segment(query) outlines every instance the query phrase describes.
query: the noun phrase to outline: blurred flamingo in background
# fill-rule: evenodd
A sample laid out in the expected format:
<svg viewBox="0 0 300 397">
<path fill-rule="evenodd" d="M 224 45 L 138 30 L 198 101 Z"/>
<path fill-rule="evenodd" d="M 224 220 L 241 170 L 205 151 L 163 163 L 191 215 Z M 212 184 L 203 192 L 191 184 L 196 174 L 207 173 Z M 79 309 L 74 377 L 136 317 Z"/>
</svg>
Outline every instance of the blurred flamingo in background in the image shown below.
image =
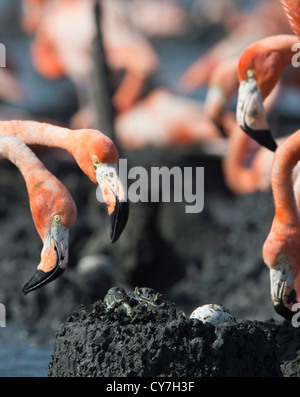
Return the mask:
<svg viewBox="0 0 300 397">
<path fill-rule="evenodd" d="M 179 79 L 178 86 L 179 91 L 185 92 L 187 93 L 195 91 L 199 87 L 207 87 L 211 75 L 215 67 L 222 61 L 230 59 L 234 59 L 241 54 L 242 51 L 252 42 L 261 37 L 260 33 L 251 30 L 251 34 L 246 33 L 244 37 L 232 35 L 226 37 L 218 42 L 207 52 L 189 66 Z"/>
<path fill-rule="evenodd" d="M 69 152 L 75 159 L 77 163 L 82 170 L 95 184 L 99 185 L 106 203 L 111 222 L 111 242 L 117 241 L 125 227 L 128 216 L 129 206 L 122 183 L 119 179 L 118 170 L 118 152 L 113 142 L 106 136 L 99 131 L 87 129 L 83 130 L 72 130 L 54 125 L 35 121 L 0 121 L 0 135 L 5 135 L 14 136 L 22 140 L 29 145 L 41 145 L 63 149 Z"/>
<path fill-rule="evenodd" d="M 117 138 L 122 146 L 134 149 L 145 147 L 149 145 L 159 146 L 201 143 L 211 141 L 210 145 L 205 146 L 210 153 L 217 153 L 222 155 L 227 151 L 223 140 L 229 136 L 233 123 L 234 113 L 228 112 L 229 103 L 238 88 L 237 69 L 238 58 L 222 60 L 212 72 L 209 79 L 208 92 L 204 102 L 181 95 L 175 94 L 163 87 L 158 87 L 152 90 L 146 98 L 138 102 L 127 111 L 116 117 L 115 125 Z"/>
<path fill-rule="evenodd" d="M 179 81 L 178 86 L 181 91 L 188 92 L 194 91 L 200 86 L 207 86 L 211 74 L 217 65 L 225 60 L 233 59 L 240 56 L 244 49 L 252 43 L 264 37 L 281 33 L 290 32 L 290 29 L 283 14 L 280 6 L 276 2 L 270 1 L 258 2 L 258 4 L 251 13 L 246 12 L 242 18 L 240 11 L 235 19 L 232 31 L 225 37 L 212 46 L 206 53 L 198 59 L 184 72 Z"/>
<path fill-rule="evenodd" d="M 125 7 L 127 8 L 127 13 L 131 23 L 133 24 L 135 28 L 146 36 L 152 39 L 159 39 L 179 36 L 185 33 L 189 30 L 189 19 L 187 13 L 179 2 L 172 0 L 130 0 L 125 3 Z"/>
<path fill-rule="evenodd" d="M 56 79 L 64 75 L 68 76 L 79 89 L 79 99 L 81 107 L 92 106 L 89 102 L 89 93 L 91 89 L 90 75 L 93 67 L 91 51 L 91 45 L 96 33 L 96 28 L 94 10 L 94 0 L 54 0 L 45 5 L 40 22 L 35 29 L 32 47 L 32 57 L 34 65 L 40 74 L 49 79 Z M 144 36 L 137 31 L 128 22 L 125 8 L 123 2 L 118 0 L 107 0 L 101 2 L 102 16 L 100 24 L 107 63 L 111 71 L 119 76 L 115 81 L 121 80 L 111 100 L 118 113 L 130 107 L 142 94 L 147 81 L 158 65 L 158 58 L 151 45 Z M 90 111 L 86 110 L 84 114 L 86 116 L 85 121 L 93 116 L 95 109 Z M 89 125 L 84 126 L 93 126 L 93 120 L 90 120 Z M 122 72 L 126 73 L 122 79 Z"/>
<path fill-rule="evenodd" d="M 140 149 L 149 146 L 165 146 L 188 145 L 198 142 L 204 142 L 208 140 L 219 140 L 221 136 L 219 128 L 203 111 L 203 104 L 196 100 L 173 94 L 168 90 L 162 87 L 158 87 L 151 92 L 146 98 L 140 101 L 128 111 L 117 116 L 115 124 L 116 138 L 120 144 L 124 147 L 132 149 Z"/>
<path fill-rule="evenodd" d="M 220 126 L 222 125 L 222 117 L 224 113 L 230 105 L 230 103 L 238 89 L 237 67 L 238 61 L 238 57 L 235 57 L 221 60 L 211 73 L 208 82 L 208 86 L 204 104 L 204 109 L 208 117 L 209 117 L 213 120 Z"/>
<path fill-rule="evenodd" d="M 225 182 L 228 188 L 236 195 L 243 195 L 250 194 L 256 191 L 267 191 L 271 186 L 271 172 L 274 155 L 274 152 L 259 145 L 243 132 L 239 126 L 235 124 L 231 131 L 227 153 L 224 157 L 222 165 Z M 284 137 L 277 140 L 278 145 L 286 138 Z"/>
<path fill-rule="evenodd" d="M 24 294 L 41 287 L 60 276 L 66 268 L 68 263 L 68 252 L 69 230 L 76 221 L 77 210 L 75 203 L 66 187 L 53 175 L 49 172 L 31 150 L 20 140 L 14 137 L 2 136 L 0 139 L 0 157 L 5 158 L 9 160 L 18 167 L 25 180 L 29 199 L 32 216 L 36 229 L 44 244 L 41 254 L 41 260 L 34 275 L 26 284 L 23 289 Z"/>
<path fill-rule="evenodd" d="M 22 0 L 22 26 L 25 31 L 29 34 L 33 34 L 36 30 L 40 23 L 44 13 L 47 5 L 50 2 L 47 0 Z"/>
<path fill-rule="evenodd" d="M 196 0 L 192 3 L 189 14 L 192 21 L 194 23 L 202 29 L 216 25 L 220 25 L 223 27 L 227 27 L 228 20 L 232 15 L 237 13 L 237 2 L 234 0 L 224 0 L 221 2 L 218 0 L 212 0 L 209 2 L 201 0 Z"/>
<path fill-rule="evenodd" d="M 132 26 L 144 35 L 151 38 L 162 38 L 178 36 L 186 32 L 189 28 L 189 19 L 186 11 L 179 2 L 172 0 L 131 0 L 125 2 L 121 5 L 122 9 L 126 9 L 126 17 Z M 22 0 L 22 25 L 24 30 L 30 34 L 34 33 L 47 9 L 47 3 L 49 4 L 51 0 Z"/>
<path fill-rule="evenodd" d="M 227 151 L 224 157 L 222 165 L 225 182 L 228 188 L 236 195 L 243 195 L 252 193 L 256 191 L 265 191 L 269 189 L 271 185 L 271 171 L 274 153 L 268 149 L 262 147 L 249 136 L 243 132 L 235 118 L 231 125 Z M 281 90 L 278 86 L 274 89 L 265 101 L 264 105 L 267 115 L 273 110 Z M 286 137 L 276 139 L 279 145 Z"/>
</svg>

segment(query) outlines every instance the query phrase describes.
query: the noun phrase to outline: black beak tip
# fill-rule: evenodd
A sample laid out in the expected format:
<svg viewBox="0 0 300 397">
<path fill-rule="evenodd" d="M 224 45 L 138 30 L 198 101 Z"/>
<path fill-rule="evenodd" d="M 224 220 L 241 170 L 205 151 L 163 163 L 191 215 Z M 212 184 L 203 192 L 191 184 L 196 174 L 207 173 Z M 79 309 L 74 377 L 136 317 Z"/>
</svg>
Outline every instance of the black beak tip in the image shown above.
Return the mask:
<svg viewBox="0 0 300 397">
<path fill-rule="evenodd" d="M 274 306 L 275 311 L 282 317 L 290 321 L 295 313 L 294 313 L 283 305 L 282 303 L 279 304 Z"/>
<path fill-rule="evenodd" d="M 290 321 L 295 313 L 286 307 L 282 299 L 280 299 L 280 301 L 278 304 L 274 305 L 274 308 L 277 313 L 284 318 Z M 288 297 L 287 302 L 288 304 L 297 302 L 295 289 L 292 289 Z"/>
<path fill-rule="evenodd" d="M 271 130 L 256 130 L 252 129 L 246 125 L 241 128 L 244 130 L 245 134 L 246 133 L 259 144 L 265 147 L 271 151 L 275 152 L 278 146 L 272 135 Z"/>
<path fill-rule="evenodd" d="M 25 284 L 22 290 L 23 294 L 25 295 L 29 293 L 30 292 L 42 287 L 43 286 L 59 277 L 61 275 L 62 275 L 65 269 L 63 269 L 58 266 L 56 266 L 53 270 L 49 272 L 45 272 L 41 270 L 36 270 L 36 271 L 29 281 Z"/>
<path fill-rule="evenodd" d="M 129 214 L 129 202 L 127 201 L 119 201 L 117 200 L 115 209 L 111 215 L 110 214 L 111 226 L 111 231 L 110 233 L 111 243 L 115 243 L 119 238 L 123 231 L 127 223 L 128 218 Z"/>
</svg>

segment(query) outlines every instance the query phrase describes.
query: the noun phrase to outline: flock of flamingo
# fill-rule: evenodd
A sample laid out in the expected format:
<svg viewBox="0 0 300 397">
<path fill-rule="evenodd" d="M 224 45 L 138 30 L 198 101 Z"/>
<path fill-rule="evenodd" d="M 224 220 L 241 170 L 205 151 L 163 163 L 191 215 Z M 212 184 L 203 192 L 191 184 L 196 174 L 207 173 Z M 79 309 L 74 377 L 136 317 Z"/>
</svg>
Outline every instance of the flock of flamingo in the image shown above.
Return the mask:
<svg viewBox="0 0 300 397">
<path fill-rule="evenodd" d="M 146 84 L 159 67 L 159 58 L 151 44 L 151 38 L 177 35 L 187 29 L 187 22 L 183 10 L 174 2 L 151 0 L 151 12 L 145 1 L 102 0 L 101 25 L 104 49 L 109 71 L 109 78 L 115 85 L 112 103 L 116 111 L 114 123 L 116 144 L 131 150 L 136 150 L 150 146 L 171 147 L 212 141 L 215 147 L 225 141 L 226 149 L 222 149 L 224 180 L 235 195 L 241 195 L 272 188 L 275 207 L 275 214 L 270 232 L 263 246 L 263 258 L 270 271 L 271 298 L 276 311 L 285 318 L 292 318 L 292 306 L 300 295 L 300 175 L 298 166 L 300 141 L 300 130 L 290 135 L 274 140 L 267 118 L 286 86 L 297 87 L 300 82 L 300 72 L 291 66 L 293 54 L 291 47 L 300 40 L 300 0 L 266 0 L 258 3 L 251 13 L 239 11 L 230 15 L 226 22 L 227 36 L 216 44 L 188 68 L 179 79 L 176 94 L 161 85 L 146 95 Z M 46 79 L 54 80 L 66 75 L 76 85 L 80 107 L 67 127 L 35 121 L 0 121 L 0 145 L 1 157 L 6 158 L 17 166 L 25 179 L 34 224 L 44 244 L 41 254 L 41 261 L 35 273 L 23 289 L 24 294 L 42 286 L 62 274 L 68 263 L 68 231 L 76 220 L 76 206 L 67 188 L 48 171 L 28 146 L 35 144 L 62 148 L 72 155 L 81 169 L 93 182 L 101 187 L 111 219 L 111 241 L 116 241 L 124 230 L 129 212 L 126 194 L 118 177 L 118 151 L 114 142 L 95 128 L 96 111 L 90 94 L 90 75 L 92 67 L 91 43 L 95 34 L 94 0 L 23 0 L 22 25 L 25 31 L 32 36 L 31 56 L 34 67 Z M 0 79 L 7 83 L 0 86 L 0 96 L 11 100 L 19 98 L 22 93 L 18 84 L 7 71 L 1 70 Z M 208 89 L 204 104 L 187 95 L 204 86 Z M 229 110 L 235 95 L 237 99 L 236 113 Z"/>
</svg>

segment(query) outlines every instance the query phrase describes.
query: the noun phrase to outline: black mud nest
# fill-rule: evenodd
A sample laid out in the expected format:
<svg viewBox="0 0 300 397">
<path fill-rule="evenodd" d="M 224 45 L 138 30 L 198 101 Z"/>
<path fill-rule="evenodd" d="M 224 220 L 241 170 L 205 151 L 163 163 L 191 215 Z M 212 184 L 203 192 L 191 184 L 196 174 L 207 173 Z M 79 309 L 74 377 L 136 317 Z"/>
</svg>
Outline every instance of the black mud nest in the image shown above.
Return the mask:
<svg viewBox="0 0 300 397">
<path fill-rule="evenodd" d="M 89 310 L 83 307 L 69 316 L 66 322 L 59 328 L 49 369 L 49 377 L 174 377 L 269 377 L 292 376 L 296 374 L 286 374 L 282 371 L 297 367 L 285 362 L 285 355 L 289 355 L 288 359 L 297 359 L 295 339 L 296 329 L 284 321 L 282 324 L 273 320 L 266 322 L 244 320 L 240 322 L 224 323 L 214 326 L 209 323 L 203 323 L 197 319 L 190 319 L 181 311 L 177 313 L 175 304 L 169 302 L 150 288 L 140 288 L 128 293 L 122 288 L 115 287 L 110 289 L 104 299 L 93 304 Z"/>
</svg>

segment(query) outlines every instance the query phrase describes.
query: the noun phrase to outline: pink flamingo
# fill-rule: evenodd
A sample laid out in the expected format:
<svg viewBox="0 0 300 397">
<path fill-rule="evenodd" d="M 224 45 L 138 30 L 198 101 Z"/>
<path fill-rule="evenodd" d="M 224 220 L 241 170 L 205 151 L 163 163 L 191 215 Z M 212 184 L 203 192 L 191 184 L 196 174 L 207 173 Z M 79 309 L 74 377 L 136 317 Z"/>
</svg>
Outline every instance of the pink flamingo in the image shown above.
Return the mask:
<svg viewBox="0 0 300 397">
<path fill-rule="evenodd" d="M 288 137 L 277 149 L 275 153 L 272 169 L 272 186 L 275 208 L 275 213 L 270 232 L 263 246 L 263 257 L 264 261 L 270 270 L 271 298 L 276 311 L 283 316 L 290 319 L 293 314 L 291 310 L 293 304 L 300 297 L 300 274 L 299 270 L 300 246 L 300 211 L 299 167 L 298 163 L 299 159 L 300 141 L 300 131 L 297 131 Z"/>
<path fill-rule="evenodd" d="M 77 213 L 76 206 L 69 192 L 63 184 L 53 175 L 49 172 L 31 150 L 20 140 L 15 137 L 7 136 L 0 136 L 0 156 L 9 160 L 18 167 L 25 180 L 29 199 L 32 216 L 36 229 L 44 244 L 41 254 L 41 260 L 34 275 L 25 285 L 23 289 L 24 294 L 41 287 L 60 276 L 66 268 L 68 263 L 68 250 L 69 230 L 75 222 Z"/>
<path fill-rule="evenodd" d="M 249 46 L 241 55 L 238 67 L 238 77 L 240 82 L 237 109 L 237 120 L 241 128 L 259 143 L 273 151 L 276 149 L 277 145 L 273 138 L 268 124 L 263 102 L 273 90 L 279 79 L 284 69 L 291 64 L 294 54 L 291 50 L 294 44 L 299 41 L 296 35 L 279 35 L 277 36 L 271 36 L 256 42 Z"/>
<path fill-rule="evenodd" d="M 294 39 L 290 36 L 277 36 L 268 38 L 266 41 L 256 43 L 245 50 L 240 59 L 239 71 L 240 91 L 237 112 L 238 121 L 243 130 L 263 145 L 272 150 L 276 150 L 276 145 L 271 134 L 263 109 L 262 102 L 271 91 L 278 80 L 283 70 L 292 63 L 292 58 L 295 54 L 291 51 L 294 45 L 299 41 L 300 35 L 300 6 L 297 1 L 285 0 L 279 0 L 289 25 L 295 34 Z M 272 72 L 270 74 L 270 68 L 272 68 Z M 254 113 L 258 116 L 253 117 Z"/>
</svg>

